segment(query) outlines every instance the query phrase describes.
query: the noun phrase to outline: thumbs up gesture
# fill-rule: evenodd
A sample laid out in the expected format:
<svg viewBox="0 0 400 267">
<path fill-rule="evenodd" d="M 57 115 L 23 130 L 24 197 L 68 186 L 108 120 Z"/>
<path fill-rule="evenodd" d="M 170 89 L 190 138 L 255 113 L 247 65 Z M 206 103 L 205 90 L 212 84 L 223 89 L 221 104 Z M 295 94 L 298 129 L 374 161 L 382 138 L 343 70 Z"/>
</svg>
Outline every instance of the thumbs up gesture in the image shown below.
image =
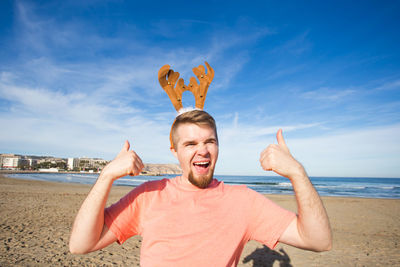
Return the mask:
<svg viewBox="0 0 400 267">
<path fill-rule="evenodd" d="M 130 150 L 130 143 L 127 141 L 125 141 L 124 146 L 114 160 L 111 161 L 103 170 L 104 175 L 109 176 L 113 181 L 121 177 L 128 175 L 134 176 L 139 175 L 144 166 L 139 156 L 132 150 Z"/>
<path fill-rule="evenodd" d="M 282 129 L 279 129 L 277 133 L 277 138 L 278 144 L 271 144 L 261 153 L 260 158 L 260 163 L 263 169 L 267 171 L 273 171 L 278 174 L 287 178 L 291 179 L 299 175 L 304 175 L 305 171 L 303 167 L 291 154 L 286 144 L 282 134 Z"/>
</svg>

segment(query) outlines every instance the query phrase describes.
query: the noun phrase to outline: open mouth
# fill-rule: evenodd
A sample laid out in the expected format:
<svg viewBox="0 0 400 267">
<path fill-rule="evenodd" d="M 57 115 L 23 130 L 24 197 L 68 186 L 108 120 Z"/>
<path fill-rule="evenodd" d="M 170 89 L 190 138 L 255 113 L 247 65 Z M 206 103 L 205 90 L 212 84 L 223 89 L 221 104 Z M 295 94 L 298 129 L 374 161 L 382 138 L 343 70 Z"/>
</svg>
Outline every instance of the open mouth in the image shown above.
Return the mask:
<svg viewBox="0 0 400 267">
<path fill-rule="evenodd" d="M 209 161 L 206 161 L 202 162 L 194 162 L 193 165 L 198 168 L 208 168 L 210 164 L 210 163 Z"/>
<path fill-rule="evenodd" d="M 199 175 L 206 175 L 209 171 L 210 161 L 201 161 L 197 162 L 194 162 L 193 164 L 195 172 Z"/>
</svg>

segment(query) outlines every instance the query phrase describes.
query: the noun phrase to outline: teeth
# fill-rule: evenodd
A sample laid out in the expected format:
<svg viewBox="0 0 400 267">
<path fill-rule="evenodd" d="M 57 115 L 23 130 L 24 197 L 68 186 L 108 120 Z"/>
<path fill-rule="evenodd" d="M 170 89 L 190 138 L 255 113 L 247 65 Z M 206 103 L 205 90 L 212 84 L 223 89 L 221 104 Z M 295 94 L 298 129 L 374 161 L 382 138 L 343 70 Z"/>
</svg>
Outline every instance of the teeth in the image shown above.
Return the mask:
<svg viewBox="0 0 400 267">
<path fill-rule="evenodd" d="M 208 162 L 200 162 L 196 163 L 193 164 L 197 165 L 207 165 L 210 163 Z"/>
</svg>

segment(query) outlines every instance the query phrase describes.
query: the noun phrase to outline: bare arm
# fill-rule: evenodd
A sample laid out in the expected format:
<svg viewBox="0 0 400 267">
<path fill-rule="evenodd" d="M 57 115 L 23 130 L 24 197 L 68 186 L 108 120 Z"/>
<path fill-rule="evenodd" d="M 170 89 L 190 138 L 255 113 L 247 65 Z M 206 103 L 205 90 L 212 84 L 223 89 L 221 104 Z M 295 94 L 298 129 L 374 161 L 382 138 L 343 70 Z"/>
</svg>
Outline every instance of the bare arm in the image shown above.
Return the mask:
<svg viewBox="0 0 400 267">
<path fill-rule="evenodd" d="M 326 211 L 320 198 L 307 175 L 302 165 L 291 155 L 282 135 L 282 130 L 279 130 L 277 134 L 278 144 L 270 145 L 261 153 L 260 162 L 264 170 L 273 171 L 280 175 L 288 178 L 292 183 L 296 198 L 298 209 L 298 215 L 288 227 L 280 238 L 280 242 L 304 249 L 316 251 L 322 251 L 331 250 L 332 242 L 331 230 L 328 217 Z"/>
<path fill-rule="evenodd" d="M 130 146 L 127 140 L 122 149 L 115 159 L 106 166 L 101 173 L 95 184 L 84 201 L 75 219 L 71 233 L 69 245 L 70 252 L 76 254 L 83 254 L 103 248 L 116 241 L 117 239 L 114 234 L 110 231 L 104 223 L 104 210 L 109 193 L 113 182 L 119 178 L 128 175 L 139 175 L 143 167 L 143 163 L 134 151 L 129 150 Z"/>
</svg>

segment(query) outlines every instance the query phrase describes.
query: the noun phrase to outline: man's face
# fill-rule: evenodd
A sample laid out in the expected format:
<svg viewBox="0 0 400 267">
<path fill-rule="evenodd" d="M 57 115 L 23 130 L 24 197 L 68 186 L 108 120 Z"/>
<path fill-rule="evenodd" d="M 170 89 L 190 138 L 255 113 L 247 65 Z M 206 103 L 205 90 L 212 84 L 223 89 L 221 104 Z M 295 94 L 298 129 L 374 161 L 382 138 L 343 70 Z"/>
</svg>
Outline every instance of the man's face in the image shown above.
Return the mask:
<svg viewBox="0 0 400 267">
<path fill-rule="evenodd" d="M 216 135 L 213 129 L 208 126 L 200 126 L 193 124 L 186 123 L 179 126 L 176 131 L 177 139 L 178 140 L 175 149 L 171 149 L 172 152 L 178 159 L 183 172 L 183 177 L 189 180 L 194 185 L 200 188 L 206 188 L 212 180 L 216 162 L 218 157 L 218 143 Z"/>
</svg>

